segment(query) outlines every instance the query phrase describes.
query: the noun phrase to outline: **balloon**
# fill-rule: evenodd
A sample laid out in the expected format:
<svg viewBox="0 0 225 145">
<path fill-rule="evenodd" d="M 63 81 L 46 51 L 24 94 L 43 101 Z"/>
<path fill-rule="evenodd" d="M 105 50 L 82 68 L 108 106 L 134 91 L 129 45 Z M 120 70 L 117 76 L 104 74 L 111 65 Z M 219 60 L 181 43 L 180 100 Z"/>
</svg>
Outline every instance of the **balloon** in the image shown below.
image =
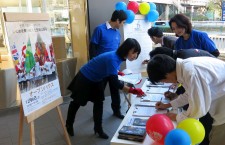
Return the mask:
<svg viewBox="0 0 225 145">
<path fill-rule="evenodd" d="M 146 15 L 150 10 L 150 5 L 146 2 L 144 2 L 139 5 L 139 10 L 142 15 Z"/>
<path fill-rule="evenodd" d="M 182 129 L 188 133 L 191 139 L 192 144 L 198 144 L 202 142 L 205 136 L 205 130 L 203 125 L 197 120 L 193 118 L 190 118 L 186 119 L 182 121 L 178 124 L 177 128 Z"/>
<path fill-rule="evenodd" d="M 117 2 L 115 6 L 115 9 L 118 10 L 124 10 L 124 12 L 127 8 L 127 6 L 125 2 Z"/>
<path fill-rule="evenodd" d="M 155 10 L 151 11 L 146 15 L 146 17 L 147 21 L 152 22 L 156 21 L 158 19 L 159 15 L 159 13 Z"/>
<path fill-rule="evenodd" d="M 133 11 L 131 10 L 127 10 L 125 11 L 127 15 L 126 23 L 129 24 L 133 22 L 135 17 L 135 15 Z"/>
<path fill-rule="evenodd" d="M 162 144 L 164 143 L 164 140 L 167 134 L 170 130 L 174 129 L 174 127 L 172 122 L 166 115 L 162 114 L 156 114 L 152 116 L 148 119 L 148 120 L 146 124 L 146 131 L 147 133 L 153 140 Z"/>
<path fill-rule="evenodd" d="M 156 10 L 156 6 L 155 3 L 151 2 L 149 2 L 150 7 L 150 11 Z"/>
<path fill-rule="evenodd" d="M 128 11 L 129 10 L 131 10 L 136 14 L 137 13 L 139 8 L 139 4 L 135 1 L 130 1 L 127 6 Z"/>
<path fill-rule="evenodd" d="M 175 130 L 171 130 L 166 136 L 165 141 L 165 145 L 189 145 L 191 144 L 191 140 L 189 135 L 188 134 L 188 133 L 181 129 L 173 129 Z"/>
</svg>

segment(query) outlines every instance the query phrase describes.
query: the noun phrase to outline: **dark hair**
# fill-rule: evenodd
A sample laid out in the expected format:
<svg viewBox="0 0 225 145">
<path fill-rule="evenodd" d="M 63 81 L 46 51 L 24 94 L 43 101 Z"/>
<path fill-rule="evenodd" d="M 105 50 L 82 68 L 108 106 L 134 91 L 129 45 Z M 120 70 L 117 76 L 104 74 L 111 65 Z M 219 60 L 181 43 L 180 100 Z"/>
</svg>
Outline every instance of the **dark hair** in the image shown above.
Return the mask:
<svg viewBox="0 0 225 145">
<path fill-rule="evenodd" d="M 183 14 L 176 14 L 175 16 L 170 19 L 169 24 L 172 31 L 172 25 L 171 27 L 172 22 L 175 22 L 179 28 L 184 28 L 186 31 L 186 33 L 190 34 L 192 30 L 192 26 L 191 22 L 189 18 Z"/>
<path fill-rule="evenodd" d="M 149 29 L 148 30 L 148 35 L 151 37 L 155 36 L 156 37 L 162 37 L 163 36 L 163 32 L 157 27 L 153 27 Z"/>
<path fill-rule="evenodd" d="M 121 45 L 117 50 L 116 52 L 123 60 L 126 56 L 127 57 L 128 54 L 130 50 L 134 49 L 134 52 L 138 52 L 137 59 L 141 51 L 141 49 L 140 45 L 136 39 L 131 38 L 127 38 Z"/>
<path fill-rule="evenodd" d="M 171 48 L 165 47 L 157 47 L 149 53 L 150 58 L 151 58 L 156 55 L 158 54 L 162 54 L 169 55 L 167 56 L 173 57 L 173 50 Z"/>
<path fill-rule="evenodd" d="M 149 79 L 152 82 L 150 83 L 156 84 L 156 83 L 161 81 L 162 79 L 166 79 L 166 76 L 167 74 L 172 72 L 176 70 L 176 61 L 172 58 L 164 54 L 158 54 L 154 56 L 149 62 L 147 67 L 147 71 Z"/>
<path fill-rule="evenodd" d="M 117 18 L 121 24 L 122 20 L 123 21 L 127 19 L 127 13 L 126 15 L 125 11 L 121 10 L 115 10 L 112 15 L 111 17 L 111 21 L 115 22 L 116 20 L 117 22 Z"/>
</svg>

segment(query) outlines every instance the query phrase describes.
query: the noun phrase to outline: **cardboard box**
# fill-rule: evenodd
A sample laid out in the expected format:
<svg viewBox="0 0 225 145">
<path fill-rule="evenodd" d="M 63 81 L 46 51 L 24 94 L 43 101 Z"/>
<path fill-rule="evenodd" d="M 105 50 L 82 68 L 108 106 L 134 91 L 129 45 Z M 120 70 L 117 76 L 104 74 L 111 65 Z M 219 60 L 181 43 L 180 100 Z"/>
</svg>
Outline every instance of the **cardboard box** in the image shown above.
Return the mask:
<svg viewBox="0 0 225 145">
<path fill-rule="evenodd" d="M 53 46 L 56 60 L 57 59 L 66 59 L 67 55 L 66 57 L 67 54 L 65 53 L 67 53 L 65 45 L 65 37 L 63 36 L 53 36 L 52 38 Z"/>
<path fill-rule="evenodd" d="M 10 107 L 14 105 L 17 99 L 18 86 L 16 72 L 14 68 L 13 63 L 10 61 L 3 61 L 0 65 L 1 69 L 0 70 L 0 104 L 0 109 L 6 108 Z"/>
<path fill-rule="evenodd" d="M 75 75 L 76 71 L 77 58 L 69 58 L 65 59 L 60 59 L 56 60 L 56 62 L 58 77 L 60 86 L 61 94 L 62 96 L 66 96 L 70 94 L 71 92 L 68 90 L 67 89 L 68 86 L 73 79 Z"/>
</svg>

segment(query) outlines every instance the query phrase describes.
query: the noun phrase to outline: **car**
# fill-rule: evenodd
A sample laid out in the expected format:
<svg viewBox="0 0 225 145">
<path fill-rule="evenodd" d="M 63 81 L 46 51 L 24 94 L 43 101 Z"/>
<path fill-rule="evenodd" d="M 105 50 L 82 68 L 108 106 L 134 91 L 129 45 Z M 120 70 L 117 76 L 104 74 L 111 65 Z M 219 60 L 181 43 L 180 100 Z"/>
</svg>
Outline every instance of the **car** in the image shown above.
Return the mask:
<svg viewBox="0 0 225 145">
<path fill-rule="evenodd" d="M 157 27 L 170 28 L 169 23 L 168 21 L 156 21 L 154 22 L 153 23 L 153 27 Z"/>
<path fill-rule="evenodd" d="M 169 27 L 169 22 L 167 21 L 155 21 L 154 23 L 153 21 L 152 27 L 156 27 L 160 28 L 163 32 L 171 32 L 170 25 Z"/>
</svg>

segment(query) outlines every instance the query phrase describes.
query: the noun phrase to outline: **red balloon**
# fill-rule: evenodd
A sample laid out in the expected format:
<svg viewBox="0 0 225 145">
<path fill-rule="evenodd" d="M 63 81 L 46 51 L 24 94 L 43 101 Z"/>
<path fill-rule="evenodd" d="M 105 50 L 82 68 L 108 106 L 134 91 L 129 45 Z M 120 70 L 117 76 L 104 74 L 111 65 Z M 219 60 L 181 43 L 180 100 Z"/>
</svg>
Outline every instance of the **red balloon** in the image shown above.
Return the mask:
<svg viewBox="0 0 225 145">
<path fill-rule="evenodd" d="M 159 143 L 164 144 L 164 140 L 167 134 L 170 131 L 174 129 L 174 126 L 171 120 L 166 115 L 162 114 L 156 114 L 152 116 L 148 119 L 148 120 L 146 124 L 146 131 L 149 136 L 155 141 Z"/>
<path fill-rule="evenodd" d="M 136 14 L 137 13 L 139 8 L 139 4 L 135 1 L 130 1 L 127 6 L 128 11 L 129 10 L 131 10 Z"/>
</svg>

